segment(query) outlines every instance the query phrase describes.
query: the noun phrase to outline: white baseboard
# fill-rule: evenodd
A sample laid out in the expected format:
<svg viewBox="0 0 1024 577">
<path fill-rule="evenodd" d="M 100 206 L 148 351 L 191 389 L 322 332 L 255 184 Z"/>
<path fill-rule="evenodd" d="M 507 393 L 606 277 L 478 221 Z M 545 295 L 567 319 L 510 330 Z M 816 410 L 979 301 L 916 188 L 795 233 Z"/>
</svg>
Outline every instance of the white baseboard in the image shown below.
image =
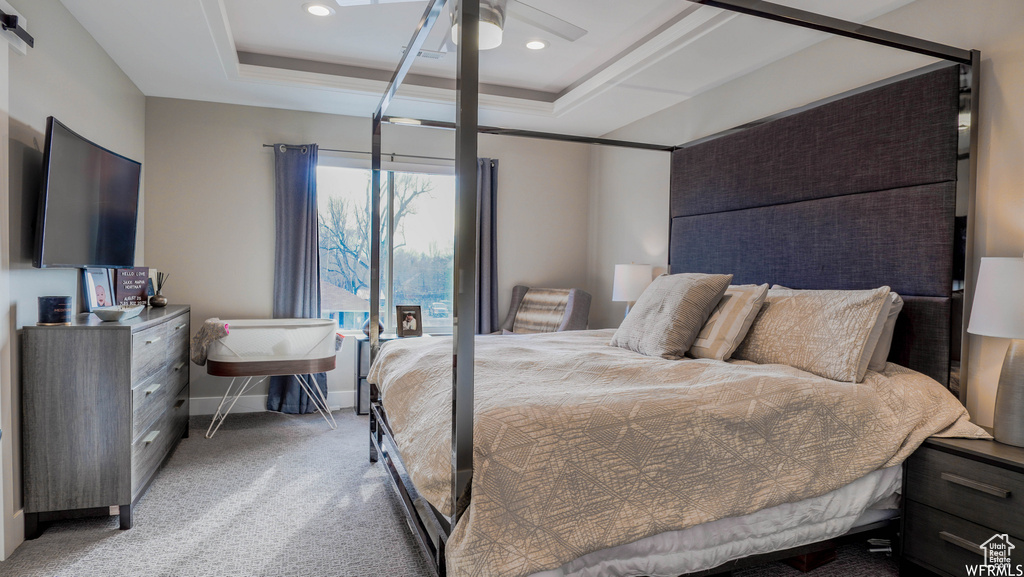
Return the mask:
<svg viewBox="0 0 1024 577">
<path fill-rule="evenodd" d="M 243 413 L 262 412 L 266 411 L 267 394 L 254 394 L 241 396 L 231 410 L 232 413 Z M 190 416 L 213 415 L 216 411 L 223 397 L 190 397 Z M 328 391 L 328 404 L 333 411 L 344 408 L 350 408 L 354 406 L 354 391 L 349 390 L 345 391 Z"/>
</svg>

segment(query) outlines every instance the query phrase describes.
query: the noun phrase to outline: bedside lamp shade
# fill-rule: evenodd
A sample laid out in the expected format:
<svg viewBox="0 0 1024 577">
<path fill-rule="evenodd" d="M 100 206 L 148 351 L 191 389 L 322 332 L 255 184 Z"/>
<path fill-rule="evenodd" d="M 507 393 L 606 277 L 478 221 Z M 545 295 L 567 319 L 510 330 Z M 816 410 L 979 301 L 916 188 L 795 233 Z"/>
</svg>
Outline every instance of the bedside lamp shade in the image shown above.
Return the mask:
<svg viewBox="0 0 1024 577">
<path fill-rule="evenodd" d="M 1005 355 L 1000 374 L 993 417 L 993 436 L 1001 443 L 1024 447 L 1024 339 L 1024 308 L 1024 258 L 982 258 L 975 292 L 968 332 L 979 335 L 1012 339 Z"/>
<path fill-rule="evenodd" d="M 978 279 L 975 291 L 968 332 L 973 334 L 994 337 L 1018 339 L 1024 338 L 1024 258 L 982 258 Z"/>
<path fill-rule="evenodd" d="M 626 315 L 628 314 L 631 304 L 635 302 L 652 281 L 652 266 L 641 264 L 616 264 L 614 274 L 612 301 L 627 301 Z"/>
</svg>

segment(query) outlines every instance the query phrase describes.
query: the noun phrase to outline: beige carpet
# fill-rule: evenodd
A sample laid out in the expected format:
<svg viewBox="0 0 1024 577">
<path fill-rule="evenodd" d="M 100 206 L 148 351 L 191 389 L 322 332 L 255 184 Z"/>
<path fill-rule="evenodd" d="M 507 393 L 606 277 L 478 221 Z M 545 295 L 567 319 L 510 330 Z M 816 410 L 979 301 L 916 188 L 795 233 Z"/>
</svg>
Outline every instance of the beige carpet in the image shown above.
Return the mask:
<svg viewBox="0 0 1024 577">
<path fill-rule="evenodd" d="M 331 432 L 317 414 L 300 416 L 265 413 L 231 415 L 212 441 L 202 437 L 209 418 L 192 418 L 192 437 L 185 439 L 136 508 L 134 529 L 118 531 L 116 517 L 69 521 L 53 525 L 37 540 L 26 542 L 5 562 L 0 563 L 0 576 L 35 577 L 201 577 L 309 577 L 380 576 L 413 577 L 431 575 L 412 537 L 382 465 L 369 465 L 367 419 L 347 409 L 336 413 L 339 429 Z M 856 545 L 841 548 L 839 560 L 807 575 L 818 577 L 866 577 L 898 575 L 893 563 Z M 803 575 L 787 566 L 775 564 L 736 573 L 737 577 L 777 577 Z"/>
</svg>

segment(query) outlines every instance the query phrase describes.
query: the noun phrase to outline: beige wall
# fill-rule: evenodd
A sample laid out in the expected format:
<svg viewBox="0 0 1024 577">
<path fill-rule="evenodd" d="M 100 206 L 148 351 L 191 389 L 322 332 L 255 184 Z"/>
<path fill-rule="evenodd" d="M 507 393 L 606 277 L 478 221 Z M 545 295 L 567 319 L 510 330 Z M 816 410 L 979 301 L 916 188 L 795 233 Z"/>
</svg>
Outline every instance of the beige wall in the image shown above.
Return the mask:
<svg viewBox="0 0 1024 577">
<path fill-rule="evenodd" d="M 0 333 L 3 369 L 0 384 L 3 436 L 4 550 L 7 555 L 23 540 L 23 522 L 21 517 L 19 400 L 17 392 L 19 377 L 16 329 L 36 322 L 37 308 L 36 297 L 45 294 L 73 295 L 77 304 L 80 294 L 77 270 L 38 270 L 31 267 L 34 222 L 47 115 L 54 115 L 84 136 L 136 160 L 143 161 L 145 97 L 57 0 L 11 0 L 11 4 L 27 19 L 37 44 L 24 55 L 14 52 L 4 55 L 1 88 L 4 115 L 9 111 L 9 123 L 4 120 L 4 151 L 0 159 L 6 173 L 3 179 L 4 204 L 0 205 L 0 219 L 9 226 L 3 240 L 3 271 L 9 283 L 0 275 L 0 300 L 5 318 L 4 327 L 14 338 L 7 341 Z"/>
<path fill-rule="evenodd" d="M 150 98 L 146 117 L 147 180 L 146 263 L 171 274 L 166 293 L 173 302 L 191 304 L 194 328 L 205 318 L 267 318 L 272 312 L 274 241 L 274 189 L 273 152 L 262 143 L 317 143 L 326 149 L 369 150 L 369 119 L 170 99 Z M 479 154 L 499 159 L 499 257 L 500 307 L 507 307 L 513 283 L 585 287 L 589 150 L 586 146 L 483 135 Z M 388 125 L 384 133 L 384 151 L 408 154 L 449 157 L 455 153 L 453 132 Z M 351 352 L 342 351 L 338 368 L 328 378 L 333 403 L 351 403 L 352 377 Z M 219 397 L 225 384 L 207 376 L 201 367 L 192 366 L 192 398 Z M 259 399 L 250 399 L 244 409 L 259 410 Z M 203 413 L 205 400 L 194 404 Z"/>
<path fill-rule="evenodd" d="M 875 26 L 982 52 L 980 140 L 974 271 L 981 256 L 1020 256 L 1024 250 L 1024 195 L 1020 194 L 1024 172 L 1024 78 L 1024 3 L 1014 0 L 981 0 L 973 3 L 954 0 L 919 0 L 872 22 Z M 615 137 L 679 144 L 929 63 L 925 58 L 836 37 L 614 132 Z M 980 424 L 990 424 L 997 380 L 1006 340 L 971 336 L 968 409 Z M 603 228 L 609 236 L 605 245 L 592 247 L 591 262 L 595 270 L 605 271 L 625 257 L 642 259 L 647 253 L 634 228 Z M 633 217 L 640 228 L 665 229 L 667 200 L 658 200 Z M 615 194 L 616 180 L 592 179 L 592 196 L 599 198 Z M 638 188 L 660 185 L 662 176 L 633 168 Z M 604 162 L 629 166 L 624 152 L 608 149 Z M 614 221 L 619 209 L 614 204 L 591 219 Z"/>
</svg>

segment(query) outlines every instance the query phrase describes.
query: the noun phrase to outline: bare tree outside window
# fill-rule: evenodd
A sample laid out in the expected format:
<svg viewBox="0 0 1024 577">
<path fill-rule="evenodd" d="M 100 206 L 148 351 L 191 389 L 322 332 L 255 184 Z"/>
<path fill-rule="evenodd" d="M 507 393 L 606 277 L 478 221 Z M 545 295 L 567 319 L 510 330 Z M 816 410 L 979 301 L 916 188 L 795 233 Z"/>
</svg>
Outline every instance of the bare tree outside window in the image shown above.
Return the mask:
<svg viewBox="0 0 1024 577">
<path fill-rule="evenodd" d="M 381 237 L 382 273 L 386 275 L 388 258 L 392 258 L 394 274 L 394 295 L 386 295 L 386 280 L 382 282 L 381 308 L 384 315 L 391 304 L 421 305 L 427 329 L 442 330 L 451 326 L 451 318 L 454 218 L 454 177 L 428 174 L 389 172 L 385 177 L 394 179 L 393 213 L 395 222 L 393 247 L 389 251 L 388 224 L 386 220 L 388 187 L 386 181 L 382 185 L 382 208 Z M 321 289 L 324 315 L 336 319 L 342 329 L 358 329 L 369 315 L 370 217 L 370 170 L 322 166 L 318 169 L 319 227 L 321 270 Z"/>
</svg>

